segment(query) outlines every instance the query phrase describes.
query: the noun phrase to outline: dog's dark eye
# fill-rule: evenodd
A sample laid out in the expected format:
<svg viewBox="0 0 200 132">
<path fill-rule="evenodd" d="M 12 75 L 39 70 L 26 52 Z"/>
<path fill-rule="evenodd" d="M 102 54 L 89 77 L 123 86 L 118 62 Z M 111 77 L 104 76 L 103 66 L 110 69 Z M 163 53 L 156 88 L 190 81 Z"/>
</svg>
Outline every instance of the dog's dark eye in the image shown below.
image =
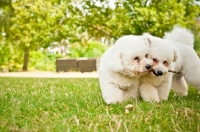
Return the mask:
<svg viewBox="0 0 200 132">
<path fill-rule="evenodd" d="M 163 61 L 163 66 L 164 64 L 167 68 L 169 65 L 169 63 L 167 61 Z"/>
<path fill-rule="evenodd" d="M 157 59 L 155 58 L 153 58 L 153 62 L 157 62 Z"/>
<path fill-rule="evenodd" d="M 139 57 L 135 57 L 134 60 L 139 60 Z"/>
<path fill-rule="evenodd" d="M 147 59 L 149 55 L 147 54 L 145 56 Z"/>
<path fill-rule="evenodd" d="M 164 61 L 163 64 L 167 64 L 167 61 Z"/>
</svg>

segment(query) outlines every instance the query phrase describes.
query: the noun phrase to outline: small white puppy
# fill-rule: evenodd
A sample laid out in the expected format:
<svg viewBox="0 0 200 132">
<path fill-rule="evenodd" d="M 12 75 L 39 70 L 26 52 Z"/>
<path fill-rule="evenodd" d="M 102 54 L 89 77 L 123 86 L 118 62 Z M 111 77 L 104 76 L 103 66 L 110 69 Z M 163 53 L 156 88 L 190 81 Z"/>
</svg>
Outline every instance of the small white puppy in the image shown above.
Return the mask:
<svg viewBox="0 0 200 132">
<path fill-rule="evenodd" d="M 149 40 L 151 47 L 149 51 L 149 55 L 150 57 L 153 61 L 152 68 L 152 72 L 141 77 L 140 80 L 139 91 L 142 98 L 146 101 L 152 101 L 159 102 L 163 100 L 167 100 L 171 88 L 172 80 L 172 73 L 171 73 L 167 71 L 172 70 L 172 63 L 175 62 L 178 56 L 177 55 L 176 50 L 174 50 L 166 45 L 164 40 L 150 35 L 149 34 L 145 34 Z"/>
<path fill-rule="evenodd" d="M 177 26 L 176 25 L 172 31 L 165 34 L 164 39 L 168 40 L 166 44 L 171 47 L 177 50 L 178 55 L 179 57 L 175 63 L 173 64 L 173 68 L 177 73 L 173 75 L 172 89 L 175 90 L 176 93 L 180 95 L 187 95 L 188 93 L 188 87 L 186 83 L 186 81 L 190 84 L 197 88 L 200 92 L 200 61 L 198 56 L 193 48 L 194 47 L 193 42 L 194 44 L 194 37 L 192 33 L 188 30 L 184 28 Z"/>
<path fill-rule="evenodd" d="M 139 95 L 138 87 L 139 85 L 139 78 L 144 75 L 148 73 L 151 67 L 151 59 L 148 58 L 149 47 L 149 43 L 148 39 L 144 36 L 140 36 L 128 35 L 129 36 L 124 36 L 118 39 L 115 44 L 110 47 L 102 56 L 100 60 L 100 64 L 98 72 L 99 72 L 99 80 L 103 98 L 107 104 L 111 104 L 120 103 L 125 100 L 131 97 L 132 98 L 137 98 Z"/>
</svg>

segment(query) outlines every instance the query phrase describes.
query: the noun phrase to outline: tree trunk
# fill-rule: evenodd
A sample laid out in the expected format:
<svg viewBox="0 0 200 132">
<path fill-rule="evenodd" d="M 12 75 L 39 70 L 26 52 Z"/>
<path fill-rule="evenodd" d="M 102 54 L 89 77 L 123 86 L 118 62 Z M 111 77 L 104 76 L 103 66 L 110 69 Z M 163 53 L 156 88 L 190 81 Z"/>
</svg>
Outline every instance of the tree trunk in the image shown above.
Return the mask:
<svg viewBox="0 0 200 132">
<path fill-rule="evenodd" d="M 27 48 L 25 49 L 24 50 L 24 56 L 23 69 L 21 70 L 26 71 L 28 70 L 28 63 L 29 53 L 29 49 Z"/>
</svg>

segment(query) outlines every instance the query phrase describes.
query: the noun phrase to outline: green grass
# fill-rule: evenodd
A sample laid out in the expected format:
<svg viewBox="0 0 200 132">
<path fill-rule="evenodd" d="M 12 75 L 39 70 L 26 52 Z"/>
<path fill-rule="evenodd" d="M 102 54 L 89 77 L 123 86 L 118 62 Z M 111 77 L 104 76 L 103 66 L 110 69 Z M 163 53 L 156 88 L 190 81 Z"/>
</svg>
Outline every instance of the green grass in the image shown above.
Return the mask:
<svg viewBox="0 0 200 132">
<path fill-rule="evenodd" d="M 98 79 L 48 79 L 26 78 L 0 78 L 0 132 L 15 131 L 36 131 L 43 132 L 47 131 L 60 132 L 67 132 L 65 131 L 76 132 L 80 131 L 91 132 L 97 131 L 102 132 L 115 131 L 123 132 L 127 131 L 132 132 L 156 132 L 154 131 L 167 132 L 174 131 L 181 132 L 185 131 L 196 132 L 200 131 L 200 96 L 197 90 L 191 87 L 190 87 L 188 97 L 176 97 L 171 90 L 169 100 L 159 103 L 147 103 L 140 99 L 136 100 L 129 100 L 121 104 L 111 105 L 106 105 L 102 99 L 98 81 Z M 128 104 L 133 104 L 134 108 L 129 114 L 126 114 L 124 108 Z"/>
</svg>

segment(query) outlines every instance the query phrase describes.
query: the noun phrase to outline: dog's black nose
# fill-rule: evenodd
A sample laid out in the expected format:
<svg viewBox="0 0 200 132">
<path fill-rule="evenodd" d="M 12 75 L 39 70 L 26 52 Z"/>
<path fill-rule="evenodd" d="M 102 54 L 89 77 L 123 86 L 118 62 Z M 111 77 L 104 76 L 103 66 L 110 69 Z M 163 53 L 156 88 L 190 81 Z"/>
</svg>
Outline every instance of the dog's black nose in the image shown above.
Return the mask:
<svg viewBox="0 0 200 132">
<path fill-rule="evenodd" d="M 150 63 L 149 65 L 148 63 L 145 67 L 147 67 L 145 68 L 149 70 L 151 67 Z"/>
<path fill-rule="evenodd" d="M 164 73 L 160 70 L 158 70 L 157 73 L 158 76 L 162 76 L 163 74 Z"/>
</svg>

